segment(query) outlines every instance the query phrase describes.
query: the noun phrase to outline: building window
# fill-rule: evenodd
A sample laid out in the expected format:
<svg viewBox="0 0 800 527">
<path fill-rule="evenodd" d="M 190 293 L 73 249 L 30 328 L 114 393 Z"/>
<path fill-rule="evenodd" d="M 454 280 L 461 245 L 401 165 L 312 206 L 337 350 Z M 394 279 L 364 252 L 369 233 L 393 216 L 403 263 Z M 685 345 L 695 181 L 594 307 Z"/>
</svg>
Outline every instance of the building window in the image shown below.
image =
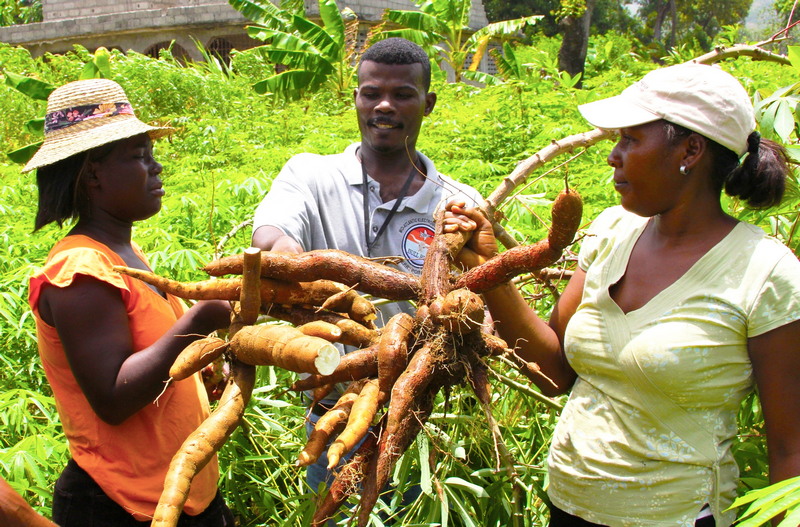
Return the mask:
<svg viewBox="0 0 800 527">
<path fill-rule="evenodd" d="M 218 59 L 223 65 L 230 66 L 230 54 L 233 47 L 232 43 L 228 40 L 223 38 L 215 38 L 210 41 L 207 48 L 210 54 Z"/>
<path fill-rule="evenodd" d="M 144 54 L 156 59 L 159 58 L 159 52 L 164 49 L 170 49 L 174 58 L 183 64 L 190 58 L 188 52 L 181 46 L 173 41 L 169 42 L 165 41 L 150 45 L 144 52 Z"/>
</svg>

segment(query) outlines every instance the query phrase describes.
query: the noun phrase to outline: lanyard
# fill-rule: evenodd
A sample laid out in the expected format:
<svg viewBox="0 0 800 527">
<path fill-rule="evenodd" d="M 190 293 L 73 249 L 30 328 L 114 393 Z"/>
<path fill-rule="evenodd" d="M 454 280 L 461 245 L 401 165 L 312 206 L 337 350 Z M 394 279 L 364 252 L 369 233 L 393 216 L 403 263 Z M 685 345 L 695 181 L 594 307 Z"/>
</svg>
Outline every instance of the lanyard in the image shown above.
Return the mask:
<svg viewBox="0 0 800 527">
<path fill-rule="evenodd" d="M 377 233 L 374 239 L 370 242 L 369 233 L 369 216 L 367 174 L 363 159 L 361 165 L 362 170 L 363 190 L 364 228 L 365 237 L 367 252 L 367 256 L 371 258 L 371 249 L 385 231 L 390 221 L 397 211 L 401 202 L 406 195 L 415 176 L 417 169 L 416 165 L 412 163 L 412 168 L 398 195 L 392 208 Z"/>
</svg>

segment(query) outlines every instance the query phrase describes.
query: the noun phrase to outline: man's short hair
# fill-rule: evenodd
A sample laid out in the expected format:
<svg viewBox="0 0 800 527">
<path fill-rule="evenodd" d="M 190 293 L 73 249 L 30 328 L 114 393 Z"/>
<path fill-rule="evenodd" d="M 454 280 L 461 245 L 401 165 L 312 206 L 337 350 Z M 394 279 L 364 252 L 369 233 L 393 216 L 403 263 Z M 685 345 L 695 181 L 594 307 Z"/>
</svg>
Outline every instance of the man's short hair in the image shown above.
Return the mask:
<svg viewBox="0 0 800 527">
<path fill-rule="evenodd" d="M 406 39 L 397 37 L 391 37 L 377 42 L 369 47 L 363 54 L 358 68 L 365 61 L 370 61 L 382 64 L 397 65 L 402 65 L 418 63 L 421 64 L 423 72 L 423 86 L 426 92 L 429 90 L 431 82 L 431 72 L 430 59 L 423 49 L 418 45 Z"/>
</svg>

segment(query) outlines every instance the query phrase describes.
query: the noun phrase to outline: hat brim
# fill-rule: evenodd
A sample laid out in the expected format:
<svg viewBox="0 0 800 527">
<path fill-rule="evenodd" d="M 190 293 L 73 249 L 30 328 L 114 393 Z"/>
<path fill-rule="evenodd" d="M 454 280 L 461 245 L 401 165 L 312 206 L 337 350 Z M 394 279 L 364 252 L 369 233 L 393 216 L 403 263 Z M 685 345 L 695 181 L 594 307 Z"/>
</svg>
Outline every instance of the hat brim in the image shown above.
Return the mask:
<svg viewBox="0 0 800 527">
<path fill-rule="evenodd" d="M 619 95 L 578 106 L 578 110 L 587 121 L 597 128 L 612 130 L 640 125 L 659 120 L 664 117 L 638 105 L 623 93 Z"/>
<path fill-rule="evenodd" d="M 71 129 L 69 133 L 60 134 L 56 133 L 46 137 L 44 143 L 24 167 L 22 171 L 24 173 L 49 165 L 68 158 L 72 156 L 115 141 L 146 133 L 154 140 L 169 135 L 174 132 L 173 128 L 151 126 L 134 117 L 126 116 L 117 116 L 116 122 L 106 122 L 101 126 L 90 129 L 82 130 L 78 133 Z M 73 126 L 81 126 L 82 122 Z"/>
</svg>

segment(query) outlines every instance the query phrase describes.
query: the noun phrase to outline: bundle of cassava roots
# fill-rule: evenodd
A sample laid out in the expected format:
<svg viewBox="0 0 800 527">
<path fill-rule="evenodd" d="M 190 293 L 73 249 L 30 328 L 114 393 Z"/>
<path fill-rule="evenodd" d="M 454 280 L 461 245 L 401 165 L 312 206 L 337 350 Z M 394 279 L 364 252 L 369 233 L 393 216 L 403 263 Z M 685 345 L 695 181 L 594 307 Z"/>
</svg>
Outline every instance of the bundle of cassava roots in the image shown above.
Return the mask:
<svg viewBox="0 0 800 527">
<path fill-rule="evenodd" d="M 203 268 L 212 278 L 203 282 L 182 283 L 130 268 L 117 269 L 177 296 L 191 300 L 218 299 L 233 301 L 234 313 L 226 338 L 211 336 L 195 341 L 178 357 L 170 373 L 173 380 L 183 379 L 224 358 L 232 370 L 216 407 L 207 420 L 188 437 L 171 462 L 152 526 L 176 526 L 194 476 L 205 466 L 239 424 L 252 392 L 257 365 L 270 365 L 308 375 L 292 384 L 293 391 L 311 391 L 319 401 L 341 382 L 349 385 L 334 407 L 321 416 L 298 458 L 299 466 L 314 463 L 328 445 L 329 468 L 334 469 L 363 438 L 361 445 L 338 471 L 328 493 L 319 501 L 312 525 L 319 526 L 335 515 L 351 494 L 360 493 L 356 524 L 364 527 L 397 462 L 425 424 L 440 390 L 467 384 L 486 408 L 490 399 L 486 359 L 493 355 L 511 355 L 526 376 L 542 376 L 535 364 L 524 362 L 499 338 L 484 330 L 484 303 L 479 295 L 518 275 L 535 272 L 559 261 L 565 248 L 571 244 L 581 221 L 582 203 L 574 189 L 560 193 L 551 208 L 552 224 L 546 239 L 534 244 L 515 247 L 462 274 L 454 271 L 453 260 L 465 241 L 463 233 L 443 233 L 443 214 L 436 217 L 436 233 L 429 248 L 420 278 L 376 262 L 336 250 L 312 251 L 297 255 L 248 249 L 242 254 L 218 259 Z M 415 301 L 416 316 L 401 313 L 391 318 L 382 329 L 375 329 L 376 308 L 358 292 L 393 301 Z M 356 346 L 358 350 L 341 356 L 332 342 Z M 256 322 L 262 313 L 274 322 Z"/>
</svg>

